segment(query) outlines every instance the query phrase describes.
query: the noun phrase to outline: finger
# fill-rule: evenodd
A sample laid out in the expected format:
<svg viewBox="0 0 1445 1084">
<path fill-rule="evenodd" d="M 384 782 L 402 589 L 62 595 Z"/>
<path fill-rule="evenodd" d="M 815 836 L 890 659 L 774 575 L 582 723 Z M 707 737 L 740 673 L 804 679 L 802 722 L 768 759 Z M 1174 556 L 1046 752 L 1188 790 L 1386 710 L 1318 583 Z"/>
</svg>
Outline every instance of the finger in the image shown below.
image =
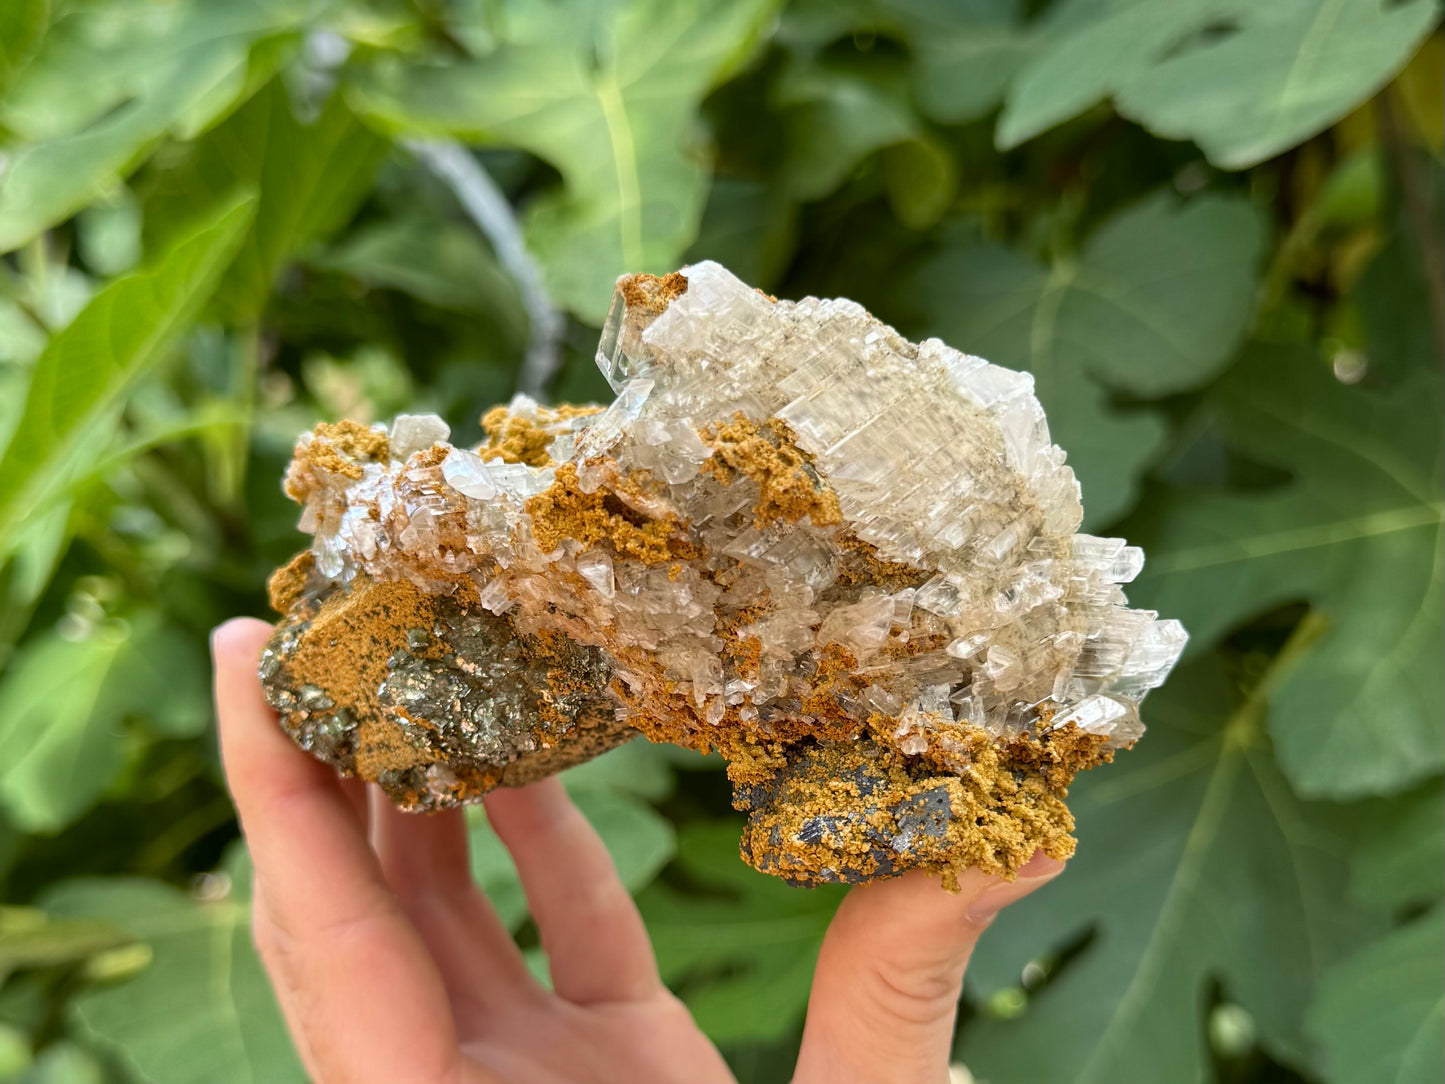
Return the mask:
<svg viewBox="0 0 1445 1084">
<path fill-rule="evenodd" d="M 492 825 L 511 854 L 547 954 L 554 991 L 562 997 L 577 1004 L 642 1000 L 663 990 L 645 926 L 600 837 L 568 797 L 560 781 L 552 777 L 518 789 L 501 788 L 486 797 L 486 810 Z"/>
<path fill-rule="evenodd" d="M 898 1080 L 928 1084 L 946 1084 L 958 997 L 967 961 L 978 937 L 1001 907 L 1039 888 L 1063 868 L 1060 863 L 1037 853 L 1020 871 L 1016 882 L 1005 882 L 971 869 L 960 876 L 960 891 L 953 895 L 920 871 L 855 889 L 846 897 L 825 936 L 814 978 L 795 1079 L 796 1084 L 859 1084 Z"/>
<path fill-rule="evenodd" d="M 396 808 L 377 788 L 372 789 L 372 839 L 384 874 L 400 904 L 424 940 L 446 986 L 463 1038 L 476 1037 L 488 1017 L 526 997 L 540 999 L 544 994 L 504 924 L 472 879 L 464 814 L 459 808 L 434 814 L 406 813 Z"/>
<path fill-rule="evenodd" d="M 367 784 L 362 778 L 346 778 L 338 780 L 339 786 L 345 797 L 362 829 L 363 835 L 367 832 L 369 825 L 369 798 Z"/>
<path fill-rule="evenodd" d="M 307 1076 L 314 1080 L 318 1078 L 319 1069 L 297 1011 L 294 992 L 287 984 L 273 980 L 273 987 L 278 1004 Z M 253 943 L 268 973 L 274 977 L 280 970 L 276 957 L 278 949 L 275 938 L 273 925 L 266 908 L 263 895 L 253 876 L 251 919 Z"/>
<path fill-rule="evenodd" d="M 216 674 L 215 689 L 223 761 L 264 897 L 278 985 L 289 987 L 296 1016 L 322 1080 L 369 1080 L 450 1081 L 459 1074 L 460 1056 L 444 989 L 421 941 L 396 904 L 334 772 L 300 752 L 281 731 L 262 698 L 254 668 L 269 630 L 262 622 L 242 620 L 225 623 L 213 635 Z"/>
</svg>

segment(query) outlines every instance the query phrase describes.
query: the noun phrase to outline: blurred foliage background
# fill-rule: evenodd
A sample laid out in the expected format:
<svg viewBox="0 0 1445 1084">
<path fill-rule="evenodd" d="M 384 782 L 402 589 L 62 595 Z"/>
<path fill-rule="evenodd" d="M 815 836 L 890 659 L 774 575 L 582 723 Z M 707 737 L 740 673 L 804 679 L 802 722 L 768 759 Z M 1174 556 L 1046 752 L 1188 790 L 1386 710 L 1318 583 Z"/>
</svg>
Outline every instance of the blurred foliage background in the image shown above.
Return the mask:
<svg viewBox="0 0 1445 1084">
<path fill-rule="evenodd" d="M 1442 721 L 1442 41 L 1432 0 L 292 0 L 4 0 L 0 8 L 0 881 L 0 1081 L 285 1084 L 301 1077 L 248 941 L 246 862 L 218 770 L 207 696 L 206 630 L 233 613 L 264 614 L 264 577 L 303 543 L 278 482 L 295 435 L 318 420 L 435 409 L 467 440 L 482 409 L 521 388 L 558 400 L 604 396 L 591 356 L 615 275 L 713 257 L 774 295 L 849 295 L 897 326 L 1029 371 L 1083 485 L 1091 530 L 1124 533 L 1150 554 L 1132 600 L 1183 620 L 1194 636 L 1186 662 L 1146 705 L 1147 739 L 1074 789 L 1080 848 L 1067 876 L 1003 917 L 982 942 L 959 1018 L 958 1061 L 994 1084 L 1437 1084 L 1441 1080 L 1445 725 Z M 787 1080 L 817 943 L 840 894 L 792 890 L 741 865 L 726 784 L 713 762 L 634 744 L 568 777 L 640 897 L 666 973 L 747 1081 Z M 504 851 L 477 820 L 475 868 L 526 946 L 536 942 Z"/>
</svg>

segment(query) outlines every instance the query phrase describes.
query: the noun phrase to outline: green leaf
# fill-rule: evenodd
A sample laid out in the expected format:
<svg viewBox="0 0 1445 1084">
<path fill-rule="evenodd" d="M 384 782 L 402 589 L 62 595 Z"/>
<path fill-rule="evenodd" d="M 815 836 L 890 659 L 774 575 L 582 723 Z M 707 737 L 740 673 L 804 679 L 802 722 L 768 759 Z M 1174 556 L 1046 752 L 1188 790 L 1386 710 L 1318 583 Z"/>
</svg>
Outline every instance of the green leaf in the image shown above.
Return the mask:
<svg viewBox="0 0 1445 1084">
<path fill-rule="evenodd" d="M 1314 982 L 1353 943 L 1362 925 L 1343 900 L 1345 849 L 1327 808 L 1299 803 L 1273 764 L 1258 725 L 1269 680 L 1230 712 L 1226 681 L 1213 660 L 1182 669 L 1144 705 L 1149 731 L 1139 745 L 1108 768 L 1084 774 L 1069 790 L 1080 846 L 1063 877 L 1001 915 L 983 938 L 970 966 L 970 981 L 985 995 L 1017 986 L 1025 964 L 1093 929 L 1092 940 L 1008 1020 L 983 1018 L 963 1031 L 961 1057 L 980 1077 L 1017 1084 L 1134 1084 L 1209 1079 L 1203 1022 L 1212 978 L 1221 981 L 1231 1000 L 1252 1014 L 1268 1049 L 1295 1064 L 1308 1064 L 1301 1020 Z"/>
<path fill-rule="evenodd" d="M 1158 56 L 1212 18 L 1228 14 L 1241 5 L 1235 0 L 1181 0 L 1167 3 L 1133 2 L 1093 4 L 1088 0 L 1075 0 L 1063 6 L 1065 19 L 1071 24 L 1066 32 L 1056 33 L 1047 46 L 1035 52 L 1009 88 L 1006 104 L 998 122 L 996 137 L 999 148 L 1009 149 L 1082 112 L 1140 77 Z"/>
<path fill-rule="evenodd" d="M 708 180 L 693 128 L 695 114 L 704 94 L 747 56 L 773 10 L 773 0 L 626 1 L 602 9 L 572 0 L 565 4 L 527 6 L 510 12 L 494 51 L 473 61 L 444 65 L 381 68 L 356 87 L 355 100 L 362 111 L 393 131 L 420 136 L 444 135 L 523 148 L 547 160 L 562 173 L 563 189 L 542 194 L 529 205 L 524 222 L 529 247 L 541 262 L 550 291 L 560 303 L 591 323 L 602 323 L 616 276 L 626 272 L 671 270 L 696 233 Z"/>
<path fill-rule="evenodd" d="M 88 918 L 71 919 L 54 917 L 37 908 L 0 907 L 0 985 L 14 971 L 23 967 L 42 967 L 78 962 L 128 943 L 131 938 L 109 922 Z"/>
<path fill-rule="evenodd" d="M 1310 1030 L 1323 1049 L 1332 1080 L 1361 1084 L 1433 1084 L 1445 1078 L 1445 998 L 1441 988 L 1440 961 L 1445 955 L 1445 910 L 1438 909 L 1381 939 L 1330 972 L 1321 985 L 1309 1017 Z"/>
<path fill-rule="evenodd" d="M 81 257 L 88 268 L 97 275 L 110 276 L 124 273 L 139 263 L 142 255 L 142 228 L 140 204 L 129 188 L 119 184 L 106 197 L 84 209 L 76 218 L 77 241 Z"/>
<path fill-rule="evenodd" d="M 120 661 L 124 668 L 122 702 L 127 710 L 142 715 L 153 732 L 169 737 L 194 737 L 205 732 L 212 722 L 208 653 L 199 637 L 189 635 L 155 615 L 143 613 L 131 619 L 131 635 L 125 654 Z"/>
<path fill-rule="evenodd" d="M 229 198 L 198 225 L 184 232 L 174 246 L 155 260 L 114 281 L 94 297 L 69 326 L 57 333 L 35 364 L 23 411 L 0 460 L 0 561 L 7 555 L 18 527 L 63 487 L 78 455 L 89 442 L 78 439 L 102 426 L 137 380 L 159 362 L 208 297 L 250 222 L 255 200 L 249 195 Z"/>
<path fill-rule="evenodd" d="M 1419 150 L 1404 154 L 1404 167 L 1412 171 L 1423 205 L 1397 207 L 1389 237 L 1364 270 L 1350 294 L 1363 328 L 1366 368 L 1376 379 L 1395 380 L 1413 368 L 1432 368 L 1438 365 L 1442 344 L 1428 314 L 1442 302 L 1426 271 L 1438 260 L 1433 242 L 1445 229 L 1445 171 L 1440 160 Z"/>
<path fill-rule="evenodd" d="M 0 297 L 0 367 L 0 380 L 19 380 L 23 374 L 18 371 L 20 365 L 32 361 L 43 349 L 46 339 L 44 331 L 24 308 L 8 298 Z M 19 399 L 8 394 L 0 397 L 0 438 L 2 442 L 7 434 L 4 425 L 12 404 Z"/>
<path fill-rule="evenodd" d="M 255 89 L 277 55 L 253 49 L 259 42 L 278 40 L 300 27 L 318 0 L 238 0 L 221 5 L 194 0 L 160 5 L 142 0 L 74 6 L 46 35 L 40 52 L 25 69 L 0 106 L 0 120 L 15 136 L 0 183 L 0 252 L 16 249 L 97 197 L 138 164 L 166 134 L 193 138 Z"/>
<path fill-rule="evenodd" d="M 942 123 L 959 123 L 983 116 L 997 104 L 1019 68 L 1037 46 L 1039 30 L 1022 22 L 1021 5 L 1014 0 L 884 0 L 878 5 L 884 18 L 895 23 L 917 57 L 912 69 L 913 86 L 922 109 Z"/>
<path fill-rule="evenodd" d="M 22 1075 L 33 1063 L 31 1044 L 25 1031 L 9 1023 L 0 1021 L 0 1081 L 19 1081 Z"/>
<path fill-rule="evenodd" d="M 777 279 L 794 253 L 797 241 L 797 217 L 795 205 L 775 186 L 761 182 L 717 177 L 712 185 L 698 236 L 683 258 L 687 264 L 710 258 L 723 264 L 744 281 L 766 288 Z"/>
<path fill-rule="evenodd" d="M 997 131 L 998 146 L 1009 149 L 1112 95 L 1121 113 L 1166 138 L 1195 140 L 1217 166 L 1233 169 L 1249 167 L 1304 141 L 1334 122 L 1375 92 L 1404 65 L 1439 16 L 1436 0 L 1410 0 L 1389 5 L 1378 0 L 1298 0 L 1292 3 L 1262 4 L 1230 0 L 1145 0 L 1103 5 L 1086 0 L 1067 7 L 1075 25 L 1034 54 L 1012 85 Z"/>
<path fill-rule="evenodd" d="M 752 870 L 738 857 L 739 821 L 687 823 L 680 833 L 678 867 L 701 892 L 686 892 L 660 881 L 638 897 L 664 979 L 683 997 L 702 1029 L 715 1041 L 782 1036 L 798 1023 L 806 1003 L 821 939 L 845 890 L 840 885 L 800 890 Z"/>
<path fill-rule="evenodd" d="M 41 40 L 49 23 L 50 13 L 49 0 L 10 0 L 0 11 L 0 92 L 4 91 L 30 58 Z"/>
<path fill-rule="evenodd" d="M 1121 412 L 1110 406 L 1110 388 L 1150 397 L 1197 387 L 1219 371 L 1232 352 L 1250 314 L 1261 243 L 1259 219 L 1246 201 L 1207 195 L 1182 205 L 1160 194 L 1108 220 L 1073 258 L 1058 258 L 1047 268 L 1012 250 L 988 244 L 950 247 L 924 265 L 914 280 L 913 297 L 926 315 L 926 330 L 958 348 L 1005 366 L 1031 371 L 1055 440 L 1064 448 L 1082 486 L 1089 525 L 1108 524 L 1133 502 L 1137 479 L 1161 447 L 1165 426 L 1150 412 Z"/>
<path fill-rule="evenodd" d="M 49 832 L 64 827 L 90 806 L 113 781 L 122 766 L 124 738 L 121 722 L 130 715 L 144 715 L 156 730 L 173 735 L 194 735 L 207 720 L 203 662 L 183 660 L 196 652 L 192 645 L 153 614 L 142 612 L 128 623 L 106 623 L 82 639 L 67 639 L 53 631 L 31 639 L 15 656 L 0 683 L 0 803 L 17 826 L 28 832 Z"/>
<path fill-rule="evenodd" d="M 1368 905 L 1396 909 L 1445 898 L 1445 864 L 1440 860 L 1445 853 L 1445 789 L 1438 778 L 1408 794 L 1395 799 L 1371 804 L 1359 814 L 1360 828 L 1356 841 L 1351 888 L 1353 897 Z"/>
<path fill-rule="evenodd" d="M 775 99 L 785 128 L 785 154 L 777 174 L 791 198 L 802 201 L 819 199 L 839 187 L 867 156 L 885 150 L 885 178 L 899 218 L 916 229 L 932 225 L 945 210 L 957 186 L 957 172 L 950 154 L 922 124 L 909 103 L 905 84 L 896 74 L 824 63 L 814 58 L 797 59 L 787 68 L 775 87 Z"/>
<path fill-rule="evenodd" d="M 107 626 L 85 640 L 69 641 L 54 633 L 32 640 L 17 655 L 0 687 L 0 800 L 12 820 L 26 832 L 53 831 L 70 822 L 93 803 L 115 777 L 122 764 L 118 737 L 111 729 L 120 721 L 107 698 L 106 688 L 126 640 L 124 632 Z"/>
<path fill-rule="evenodd" d="M 1306 349 L 1254 348 L 1221 385 L 1215 400 L 1225 436 L 1241 453 L 1294 475 L 1288 486 L 1252 492 L 1172 489 L 1151 500 L 1138 526 L 1129 528 L 1150 556 L 1130 598 L 1181 619 L 1201 648 L 1252 616 L 1303 598 L 1317 609 L 1326 629 L 1274 696 L 1271 726 L 1283 767 L 1303 793 L 1341 798 L 1391 792 L 1439 771 L 1445 760 L 1445 704 L 1438 675 L 1442 648 L 1442 507 L 1441 386 L 1438 374 L 1419 370 L 1387 392 L 1340 384 Z"/>
<path fill-rule="evenodd" d="M 348 233 L 341 243 L 309 260 L 314 267 L 349 275 L 370 286 L 399 290 L 436 307 L 475 316 L 483 316 L 503 330 L 506 340 L 519 345 L 527 338 L 524 310 L 515 283 L 474 228 L 424 214 L 413 214 L 364 225 Z"/>
<path fill-rule="evenodd" d="M 3 885 L 5 877 L 9 871 L 20 845 L 20 836 L 11 825 L 6 817 L 0 811 L 0 885 Z"/>
<path fill-rule="evenodd" d="M 944 145 L 932 138 L 921 138 L 895 144 L 885 149 L 883 157 L 885 183 L 890 205 L 900 222 L 911 229 L 923 231 L 935 225 L 949 209 L 958 187 L 958 169 L 953 157 Z"/>
<path fill-rule="evenodd" d="M 65 1039 L 47 1046 L 36 1058 L 33 1064 L 17 1084 L 107 1084 L 108 1077 L 104 1066 L 92 1055 L 74 1043 Z"/>
<path fill-rule="evenodd" d="M 1238 31 L 1171 55 L 1120 90 L 1116 100 L 1120 112 L 1165 138 L 1194 139 L 1216 165 L 1234 170 L 1254 165 L 1312 137 L 1376 92 L 1403 67 L 1440 16 L 1437 0 L 1406 0 L 1394 4 L 1377 0 L 1318 0 L 1285 5 L 1245 4 L 1235 10 Z"/>
<path fill-rule="evenodd" d="M 48 912 L 61 917 L 100 919 L 114 924 L 151 948 L 149 965 L 124 981 L 92 987 L 70 1003 L 73 1013 L 88 1035 L 112 1048 L 125 1066 L 149 1084 L 297 1084 L 305 1080 L 270 987 L 250 940 L 250 903 L 240 892 L 245 878 L 234 877 L 231 893 L 218 900 L 198 900 L 159 882 L 135 878 L 91 878 L 64 882 L 48 891 L 41 901 Z"/>
<path fill-rule="evenodd" d="M 183 221 L 240 185 L 260 193 L 254 223 L 217 289 L 213 307 L 219 317 L 232 324 L 255 320 L 269 295 L 276 275 L 290 258 L 307 245 L 330 234 L 349 219 L 370 188 L 375 171 L 389 144 L 357 121 L 340 94 L 333 94 L 311 123 L 303 123 L 281 80 L 275 78 L 232 116 L 198 141 L 179 165 L 160 173 L 147 205 L 148 242 L 163 241 L 177 219 Z"/>
<path fill-rule="evenodd" d="M 569 790 L 575 797 L 585 791 L 599 791 L 619 793 L 644 799 L 650 802 L 659 802 L 667 798 L 675 788 L 669 746 L 656 745 L 644 739 L 638 738 L 567 771 L 562 777 Z"/>
<path fill-rule="evenodd" d="M 16 533 L 13 542 L 6 602 L 17 611 L 36 602 L 44 591 L 70 541 L 71 501 L 58 501 L 27 520 Z"/>
</svg>

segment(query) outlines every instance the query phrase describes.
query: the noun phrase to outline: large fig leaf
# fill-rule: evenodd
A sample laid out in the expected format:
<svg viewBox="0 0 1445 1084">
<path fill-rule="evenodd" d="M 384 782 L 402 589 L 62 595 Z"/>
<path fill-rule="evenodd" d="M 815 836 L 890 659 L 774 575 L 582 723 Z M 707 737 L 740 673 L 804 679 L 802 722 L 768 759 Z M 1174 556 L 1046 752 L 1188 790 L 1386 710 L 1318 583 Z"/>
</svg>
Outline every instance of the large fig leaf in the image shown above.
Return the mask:
<svg viewBox="0 0 1445 1084">
<path fill-rule="evenodd" d="M 1232 169 L 1250 167 L 1312 137 L 1372 94 L 1401 69 L 1440 15 L 1436 0 L 1412 0 L 1391 4 L 1378 0 L 1292 0 L 1280 3 L 1254 3 L 1247 0 L 1115 0 L 1075 0 L 1054 16 L 1072 22 L 1071 32 L 1054 34 L 1034 52 L 1010 88 L 996 134 L 1000 147 L 1012 147 L 1112 96 L 1120 112 L 1165 138 L 1194 139 L 1216 165 Z"/>
<path fill-rule="evenodd" d="M 1199 386 L 1225 365 L 1251 311 L 1261 240 L 1258 218 L 1243 200 L 1210 196 L 1181 206 L 1167 196 L 1157 196 L 1107 221 L 1075 257 L 1057 259 L 1048 268 L 1015 251 L 994 245 L 958 245 L 923 265 L 911 293 L 926 314 L 924 328 L 957 348 L 1032 374 L 1054 438 L 1065 450 L 1082 486 L 1090 525 L 1107 524 L 1131 505 L 1138 476 L 1156 453 L 1165 434 L 1162 422 L 1150 412 L 1119 412 L 1109 403 L 1110 387 L 1140 395 L 1156 395 Z"/>
<path fill-rule="evenodd" d="M 1001 916 L 979 943 L 969 979 L 985 994 L 1018 986 L 1025 965 L 1093 930 L 1092 940 L 1010 1020 L 983 1019 L 963 1032 L 960 1054 L 977 1075 L 1004 1084 L 1136 1084 L 1207 1079 L 1204 1019 L 1212 978 L 1221 981 L 1229 999 L 1253 1014 L 1265 1045 L 1281 1058 L 1308 1065 L 1312 1054 L 1302 1035 L 1302 1019 L 1313 984 L 1359 935 L 1362 922 L 1343 900 L 1347 850 L 1328 809 L 1296 801 L 1270 756 L 1261 724 L 1273 673 L 1231 711 L 1224 675 L 1212 659 L 1181 671 L 1144 706 L 1150 729 L 1143 741 L 1112 766 L 1079 777 L 1068 802 L 1078 821 L 1079 849 L 1063 876 Z"/>
<path fill-rule="evenodd" d="M 1353 896 L 1364 904 L 1389 909 L 1400 910 L 1445 899 L 1445 867 L 1439 859 L 1445 854 L 1445 819 L 1440 815 L 1445 807 L 1445 787 L 1438 778 L 1401 796 L 1369 802 L 1357 812 L 1358 823 L 1351 889 Z"/>
<path fill-rule="evenodd" d="M 1331 1080 L 1356 1084 L 1433 1084 L 1445 1078 L 1445 996 L 1442 992 L 1441 961 L 1445 956 L 1445 910 L 1438 908 L 1374 943 L 1325 975 L 1309 1017 L 1310 1029 L 1324 1049 Z"/>
<path fill-rule="evenodd" d="M 745 58 L 775 6 L 770 0 L 632 1 L 601 7 L 573 0 L 561 5 L 517 5 L 499 25 L 497 47 L 474 60 L 442 65 L 381 68 L 356 87 L 358 108 L 389 128 L 408 135 L 444 135 L 523 148 L 551 162 L 562 173 L 563 187 L 532 202 L 525 218 L 528 245 L 542 264 L 550 291 L 559 302 L 593 324 L 602 323 L 615 278 L 624 272 L 671 270 L 696 233 L 707 188 L 706 158 L 692 125 L 704 93 Z"/>
<path fill-rule="evenodd" d="M 1301 790 L 1316 796 L 1347 797 L 1390 792 L 1438 771 L 1445 762 L 1445 703 L 1440 678 L 1445 557 L 1442 529 L 1445 458 L 1441 438 L 1441 385 L 1438 373 L 1420 369 L 1387 391 L 1343 385 L 1306 348 L 1253 350 L 1220 386 L 1216 400 L 1225 435 L 1235 449 L 1294 476 L 1286 486 L 1254 491 L 1171 489 L 1150 502 L 1135 533 L 1150 557 L 1132 597 L 1183 621 L 1201 648 L 1245 620 L 1285 603 L 1308 600 L 1325 624 L 1314 646 L 1288 674 L 1275 698 L 1270 724 L 1283 768 Z"/>
</svg>

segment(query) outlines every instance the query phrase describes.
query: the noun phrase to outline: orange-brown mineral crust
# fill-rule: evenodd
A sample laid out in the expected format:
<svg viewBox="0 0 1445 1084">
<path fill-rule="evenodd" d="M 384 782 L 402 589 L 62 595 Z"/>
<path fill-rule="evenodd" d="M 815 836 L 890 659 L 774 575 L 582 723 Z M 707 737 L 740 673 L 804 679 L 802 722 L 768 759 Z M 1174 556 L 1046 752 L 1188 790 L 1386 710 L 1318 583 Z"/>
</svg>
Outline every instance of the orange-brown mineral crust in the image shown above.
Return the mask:
<svg viewBox="0 0 1445 1084">
<path fill-rule="evenodd" d="M 337 475 L 355 481 L 363 478 L 363 465 L 367 462 L 386 460 L 388 450 L 388 437 L 354 421 L 344 420 L 334 423 L 321 423 L 298 444 L 294 461 L 286 479 L 286 492 L 301 503 L 313 492 L 315 475 Z"/>
<path fill-rule="evenodd" d="M 899 855 L 908 854 L 908 868 L 919 868 L 942 878 L 945 886 L 956 891 L 958 871 L 970 867 L 1009 879 L 1038 850 L 1063 861 L 1074 853 L 1073 820 L 1064 802 L 1066 788 L 1050 786 L 1039 774 L 1024 770 L 983 736 L 970 742 L 978 757 L 961 772 L 910 759 L 883 745 L 865 741 L 826 743 L 811 751 L 807 771 L 786 777 L 767 792 L 760 808 L 749 795 L 745 807 L 764 809 L 750 820 L 742 840 L 742 851 L 754 864 L 795 884 L 815 884 L 836 880 L 840 865 L 860 869 L 872 878 L 897 873 Z"/>
<path fill-rule="evenodd" d="M 698 548 L 684 533 L 680 521 L 672 514 L 653 519 L 640 509 L 638 502 L 628 503 L 623 495 L 638 496 L 644 489 L 637 479 L 624 479 L 611 491 L 600 488 L 589 493 L 581 488 L 575 464 L 564 464 L 557 469 L 553 485 L 528 501 L 525 508 L 532 521 L 532 534 L 540 548 L 550 552 L 569 540 L 579 542 L 585 550 L 605 541 L 616 553 L 654 564 L 695 556 Z"/>
<path fill-rule="evenodd" d="M 759 498 L 755 507 L 754 523 L 760 527 L 779 520 L 795 522 L 806 515 L 815 526 L 835 525 L 842 522 L 836 494 L 821 483 L 809 468 L 810 457 L 799 450 L 785 422 L 771 417 L 758 426 L 740 412 L 727 422 L 705 426 L 699 431 L 702 439 L 715 453 L 702 466 L 726 486 L 739 474 L 753 481 L 759 486 Z"/>
<path fill-rule="evenodd" d="M 1025 378 L 932 341 L 912 345 L 849 301 L 779 301 L 746 287 L 713 263 L 669 275 L 620 278 L 597 361 L 619 397 L 609 407 L 542 406 L 522 396 L 483 415 L 484 441 L 459 449 L 441 418 L 402 414 L 389 428 L 337 421 L 302 436 L 284 482 L 315 544 L 270 578 L 270 597 L 282 618 L 260 664 L 263 687 L 289 735 L 340 771 L 376 781 L 404 809 L 435 810 L 565 769 L 638 735 L 724 755 L 735 806 L 749 814 L 740 849 L 754 867 L 798 885 L 867 881 L 921 868 L 954 888 L 967 867 L 1010 879 L 1037 852 L 1064 859 L 1075 849 L 1066 797 L 1075 773 L 1106 763 L 1140 736 L 1137 701 L 1166 675 L 1185 639 L 1179 625 L 1127 607 L 1120 585 L 1137 573 L 1143 554 L 1121 541 L 1079 534 L 1079 491 Z"/>
<path fill-rule="evenodd" d="M 562 404 L 555 408 L 539 407 L 533 416 L 518 415 L 505 406 L 494 407 L 484 414 L 481 421 L 487 440 L 477 453 L 485 460 L 497 459 L 507 463 L 519 463 L 537 467 L 549 465 L 552 461 L 548 448 L 558 434 L 558 426 L 573 419 L 585 417 L 601 412 L 599 407 Z"/>
<path fill-rule="evenodd" d="M 642 273 L 623 276 L 618 283 L 618 289 L 628 309 L 637 313 L 654 316 L 663 312 L 672 300 L 686 292 L 688 285 L 688 279 L 678 271 L 664 276 L 658 276 Z"/>
</svg>

